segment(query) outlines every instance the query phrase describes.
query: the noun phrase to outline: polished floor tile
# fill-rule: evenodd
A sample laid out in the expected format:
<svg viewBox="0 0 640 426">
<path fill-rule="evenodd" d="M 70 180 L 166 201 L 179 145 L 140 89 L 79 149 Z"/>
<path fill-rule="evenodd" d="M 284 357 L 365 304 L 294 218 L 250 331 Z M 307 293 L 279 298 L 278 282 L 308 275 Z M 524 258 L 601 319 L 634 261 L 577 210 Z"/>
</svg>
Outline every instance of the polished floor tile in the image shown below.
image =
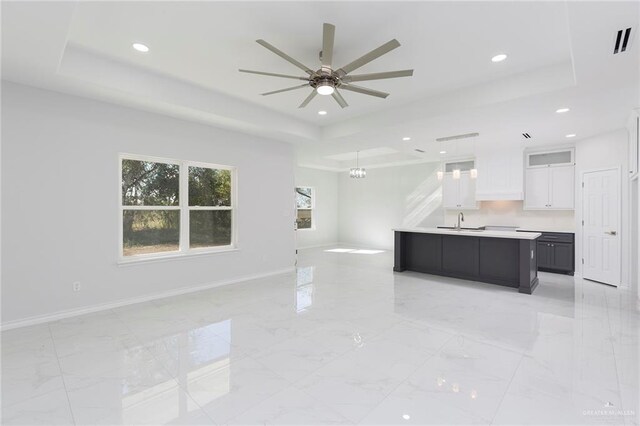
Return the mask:
<svg viewBox="0 0 640 426">
<path fill-rule="evenodd" d="M 522 295 L 508 288 L 409 272 L 392 273 L 392 252 L 331 252 L 317 249 L 301 251 L 296 272 L 9 331 L 2 332 L 2 424 L 233 424 L 365 424 L 602 424 L 639 425 L 640 314 L 635 294 L 619 289 L 567 276 L 541 273 L 540 284 L 533 295 Z"/>
</svg>

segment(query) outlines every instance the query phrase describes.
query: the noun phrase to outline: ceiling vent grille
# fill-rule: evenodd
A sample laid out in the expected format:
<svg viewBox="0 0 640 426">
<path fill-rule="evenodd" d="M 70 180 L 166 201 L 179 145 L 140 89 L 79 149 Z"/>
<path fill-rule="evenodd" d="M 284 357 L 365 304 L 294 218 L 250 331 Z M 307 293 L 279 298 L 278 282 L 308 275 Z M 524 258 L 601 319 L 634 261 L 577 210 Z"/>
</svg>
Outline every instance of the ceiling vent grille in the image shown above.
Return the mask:
<svg viewBox="0 0 640 426">
<path fill-rule="evenodd" d="M 621 53 L 626 51 L 630 38 L 631 30 L 631 26 L 625 30 L 620 30 L 617 32 L 615 44 L 613 54 Z"/>
<path fill-rule="evenodd" d="M 522 133 L 523 137 L 526 139 L 531 139 L 531 135 L 528 133 Z"/>
<path fill-rule="evenodd" d="M 438 138 L 436 140 L 437 142 L 441 142 L 453 140 L 475 137 L 479 136 L 479 133 L 470 133 L 450 136 Z"/>
</svg>

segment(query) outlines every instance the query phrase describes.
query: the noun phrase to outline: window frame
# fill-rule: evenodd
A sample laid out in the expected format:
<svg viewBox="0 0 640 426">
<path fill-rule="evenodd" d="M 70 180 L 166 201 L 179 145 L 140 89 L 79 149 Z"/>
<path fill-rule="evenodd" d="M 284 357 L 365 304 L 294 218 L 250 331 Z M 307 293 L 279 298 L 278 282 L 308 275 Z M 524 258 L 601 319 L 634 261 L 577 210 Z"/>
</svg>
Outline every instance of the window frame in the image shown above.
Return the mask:
<svg viewBox="0 0 640 426">
<path fill-rule="evenodd" d="M 230 252 L 238 250 L 237 213 L 238 206 L 237 197 L 238 186 L 237 181 L 237 167 L 225 165 L 136 154 L 118 153 L 118 194 L 119 198 L 118 205 L 118 264 L 124 264 L 165 260 L 211 254 Z M 123 160 L 143 161 L 179 165 L 179 201 L 177 206 L 127 206 L 122 203 L 122 164 Z M 124 237 L 123 222 L 125 210 L 179 210 L 179 240 L 178 250 L 155 253 L 151 253 L 128 256 L 124 256 Z M 231 182 L 230 206 L 189 206 L 189 167 L 209 168 L 223 170 L 229 170 Z M 190 248 L 190 217 L 189 213 L 194 210 L 231 210 L 231 240 L 229 245 L 220 246 Z"/>
<path fill-rule="evenodd" d="M 296 231 L 311 231 L 316 230 L 316 223 L 315 214 L 316 200 L 315 187 L 311 186 L 303 185 L 296 185 L 294 188 L 294 194 L 297 194 L 297 188 L 307 188 L 311 189 L 311 208 L 298 208 L 297 203 L 296 204 Z M 311 228 L 300 228 L 297 226 L 298 216 L 298 210 L 309 210 L 311 213 Z"/>
</svg>

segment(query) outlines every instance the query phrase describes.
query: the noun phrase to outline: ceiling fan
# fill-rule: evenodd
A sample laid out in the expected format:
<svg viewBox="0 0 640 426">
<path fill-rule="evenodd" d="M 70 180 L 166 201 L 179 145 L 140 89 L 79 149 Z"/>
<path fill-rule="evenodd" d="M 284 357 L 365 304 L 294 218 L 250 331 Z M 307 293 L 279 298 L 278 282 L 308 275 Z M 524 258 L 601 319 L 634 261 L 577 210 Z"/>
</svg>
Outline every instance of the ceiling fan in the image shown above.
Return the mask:
<svg viewBox="0 0 640 426">
<path fill-rule="evenodd" d="M 305 81 L 304 84 L 261 94 L 264 96 L 299 89 L 310 86 L 314 89 L 298 107 L 304 109 L 317 94 L 324 95 L 331 95 L 342 108 L 349 106 L 338 90 L 345 90 L 381 98 L 385 98 L 390 94 L 352 84 L 354 82 L 413 76 L 413 70 L 406 70 L 353 75 L 348 74 L 400 46 L 399 42 L 395 38 L 346 65 L 336 69 L 332 66 L 335 31 L 335 26 L 324 22 L 323 29 L 323 43 L 320 55 L 321 68 L 315 71 L 301 63 L 262 39 L 256 40 L 256 42 L 307 73 L 309 76 L 302 77 L 258 71 L 239 69 L 240 72 L 276 77 L 295 79 Z"/>
</svg>

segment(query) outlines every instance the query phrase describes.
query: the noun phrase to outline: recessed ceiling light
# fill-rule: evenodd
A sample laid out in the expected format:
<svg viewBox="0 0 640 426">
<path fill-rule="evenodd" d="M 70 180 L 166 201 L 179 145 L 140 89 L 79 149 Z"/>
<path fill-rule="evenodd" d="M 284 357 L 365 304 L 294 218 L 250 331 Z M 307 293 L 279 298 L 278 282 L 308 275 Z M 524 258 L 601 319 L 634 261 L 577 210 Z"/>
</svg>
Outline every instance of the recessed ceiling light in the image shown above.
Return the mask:
<svg viewBox="0 0 640 426">
<path fill-rule="evenodd" d="M 402 139 L 403 141 L 407 141 L 411 140 L 411 137 L 403 137 Z"/>
<path fill-rule="evenodd" d="M 445 154 L 448 152 L 446 151 L 442 150 L 444 151 L 440 151 L 440 154 Z"/>
<path fill-rule="evenodd" d="M 570 109 L 565 107 L 561 108 L 560 108 L 556 110 L 556 113 L 564 113 L 570 111 Z"/>
<path fill-rule="evenodd" d="M 411 416 L 408 414 L 404 414 L 403 413 L 402 418 L 406 420 L 410 420 Z"/>
<path fill-rule="evenodd" d="M 144 44 L 140 43 L 133 43 L 132 46 L 135 50 L 140 52 L 145 53 L 149 51 L 149 47 Z"/>
<path fill-rule="evenodd" d="M 317 114 L 322 115 L 327 115 L 327 111 L 322 110 L 317 112 L 319 113 Z"/>
<path fill-rule="evenodd" d="M 572 138 L 576 136 L 576 134 L 568 134 L 567 133 L 566 138 Z"/>
<path fill-rule="evenodd" d="M 504 61 L 507 57 L 507 55 L 505 54 L 500 54 L 493 56 L 491 59 L 492 62 L 500 62 Z"/>
</svg>

